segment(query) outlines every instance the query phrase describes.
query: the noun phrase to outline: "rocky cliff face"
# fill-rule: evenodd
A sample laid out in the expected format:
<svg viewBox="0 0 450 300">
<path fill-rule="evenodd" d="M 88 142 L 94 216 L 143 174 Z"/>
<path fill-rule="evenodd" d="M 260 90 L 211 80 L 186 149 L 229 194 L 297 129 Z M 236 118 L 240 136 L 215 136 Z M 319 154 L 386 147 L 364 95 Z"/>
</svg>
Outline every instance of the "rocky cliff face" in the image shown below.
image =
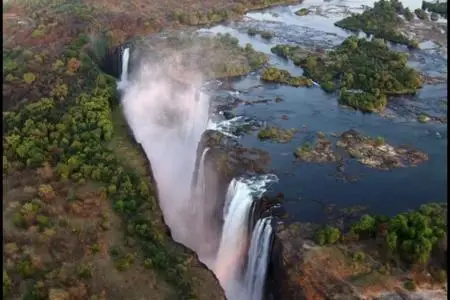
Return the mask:
<svg viewBox="0 0 450 300">
<path fill-rule="evenodd" d="M 267 290 L 269 299 L 276 299 L 291 300 L 336 298 L 340 294 L 345 294 L 348 299 L 352 299 L 354 294 L 351 289 L 334 278 L 328 276 L 329 271 L 314 265 L 312 256 L 318 248 L 311 241 L 315 227 L 313 224 L 303 224 L 296 223 L 289 225 L 280 224 L 275 231 L 273 247 L 269 267 Z"/>
<path fill-rule="evenodd" d="M 431 283 L 422 279 L 423 284 L 418 285 L 416 291 L 409 291 L 405 289 L 404 282 L 415 276 L 414 272 L 398 270 L 392 271 L 388 274 L 381 271 L 380 263 L 371 258 L 356 260 L 354 255 L 355 251 L 359 251 L 367 245 L 337 245 L 322 247 L 315 245 L 312 240 L 316 225 L 296 223 L 288 225 L 279 225 L 275 231 L 273 247 L 268 271 L 267 290 L 267 300 L 339 299 L 447 299 L 446 286 Z"/>
</svg>

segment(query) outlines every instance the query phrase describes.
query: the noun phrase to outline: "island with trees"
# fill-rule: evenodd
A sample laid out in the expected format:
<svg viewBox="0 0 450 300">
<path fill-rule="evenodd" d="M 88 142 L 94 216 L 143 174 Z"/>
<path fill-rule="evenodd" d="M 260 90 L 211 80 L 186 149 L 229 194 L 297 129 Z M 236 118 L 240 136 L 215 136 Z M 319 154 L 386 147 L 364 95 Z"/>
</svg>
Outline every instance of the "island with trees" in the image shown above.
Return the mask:
<svg viewBox="0 0 450 300">
<path fill-rule="evenodd" d="M 386 106 L 389 96 L 413 94 L 422 87 L 422 81 L 419 73 L 407 65 L 408 54 L 390 50 L 384 41 L 380 39 L 368 40 L 351 36 L 340 45 L 328 52 L 306 50 L 300 46 L 276 45 L 271 51 L 284 58 L 289 57 L 296 64 L 303 68 L 305 76 L 319 83 L 326 92 L 340 91 L 340 103 L 368 112 L 382 112 Z"/>
<path fill-rule="evenodd" d="M 423 10 L 427 10 L 429 12 L 437 14 L 445 18 L 447 18 L 448 11 L 447 10 L 447 3 L 446 1 L 440 2 L 442 1 L 435 2 L 431 2 L 423 1 L 422 4 L 422 8 Z"/>
<path fill-rule="evenodd" d="M 405 45 L 411 48 L 418 48 L 418 44 L 416 40 L 411 40 L 399 30 L 405 21 L 398 15 L 404 15 L 407 20 L 412 20 L 412 14 L 408 8 L 404 8 L 401 2 L 397 0 L 381 0 L 374 3 L 373 8 L 369 8 L 360 14 L 354 14 L 335 23 L 335 26 L 352 31 L 357 32 L 362 31 L 377 38 L 381 38 L 391 42 Z"/>
</svg>

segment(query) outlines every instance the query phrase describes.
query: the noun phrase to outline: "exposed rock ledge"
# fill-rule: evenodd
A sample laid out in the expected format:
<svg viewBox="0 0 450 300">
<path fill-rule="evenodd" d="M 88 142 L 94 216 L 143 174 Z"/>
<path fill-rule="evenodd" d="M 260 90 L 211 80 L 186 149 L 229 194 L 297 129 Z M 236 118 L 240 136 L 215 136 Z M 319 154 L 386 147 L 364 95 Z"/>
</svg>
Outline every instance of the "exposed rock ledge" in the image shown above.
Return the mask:
<svg viewBox="0 0 450 300">
<path fill-rule="evenodd" d="M 294 223 L 290 225 L 279 225 L 275 233 L 273 248 L 269 266 L 267 290 L 269 300 L 336 299 L 348 300 L 353 299 L 446 299 L 447 295 L 446 289 L 441 286 L 423 286 L 412 292 L 405 290 L 402 283 L 409 274 L 383 275 L 375 270 L 374 263 L 370 260 L 369 264 L 357 263 L 349 258 L 349 249 L 341 245 L 322 247 L 315 245 L 312 240 L 316 225 Z"/>
</svg>

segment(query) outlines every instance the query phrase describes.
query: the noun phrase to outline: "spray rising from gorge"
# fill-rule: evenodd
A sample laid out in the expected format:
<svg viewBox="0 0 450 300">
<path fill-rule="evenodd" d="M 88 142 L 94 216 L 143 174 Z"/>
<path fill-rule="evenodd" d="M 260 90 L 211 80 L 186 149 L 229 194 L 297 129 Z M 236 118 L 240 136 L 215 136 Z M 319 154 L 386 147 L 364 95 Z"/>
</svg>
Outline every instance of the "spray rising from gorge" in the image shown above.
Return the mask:
<svg viewBox="0 0 450 300">
<path fill-rule="evenodd" d="M 152 171 L 158 186 L 159 202 L 165 221 L 171 230 L 173 238 L 194 250 L 205 264 L 214 271 L 230 300 L 262 300 L 272 234 L 271 219 L 265 218 L 257 221 L 254 230 L 250 230 L 253 226 L 249 220 L 253 220 L 253 202 L 262 196 L 268 184 L 277 178 L 273 175 L 234 178 L 229 184 L 226 194 L 218 196 L 224 201 L 219 201 L 206 192 L 209 187 L 207 183 L 208 175 L 215 171 L 207 164 L 209 149 L 201 144 L 202 136 L 206 129 L 217 130 L 224 127 L 210 119 L 210 101 L 207 95 L 199 92 L 202 83 L 199 76 L 192 76 L 188 85 L 178 85 L 166 74 L 169 66 L 167 61 L 150 62 L 142 60 L 137 69 L 128 74 L 128 67 L 130 56 L 130 48 L 125 48 L 122 54 L 122 75 L 118 86 L 121 91 L 124 114 L 137 142 L 141 144 L 151 164 Z M 219 215 L 214 212 L 221 211 Z"/>
</svg>

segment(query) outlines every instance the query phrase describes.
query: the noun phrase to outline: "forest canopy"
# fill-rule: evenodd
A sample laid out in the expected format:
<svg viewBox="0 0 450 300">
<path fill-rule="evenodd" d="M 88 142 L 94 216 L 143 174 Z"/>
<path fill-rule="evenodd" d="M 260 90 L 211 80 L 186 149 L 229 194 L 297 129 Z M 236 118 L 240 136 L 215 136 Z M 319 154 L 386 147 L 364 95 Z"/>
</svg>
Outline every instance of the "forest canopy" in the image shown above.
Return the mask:
<svg viewBox="0 0 450 300">
<path fill-rule="evenodd" d="M 300 65 L 304 71 L 304 75 L 319 83 L 326 92 L 333 92 L 340 89 L 340 102 L 363 111 L 382 111 L 387 103 L 387 96 L 407 94 L 414 94 L 422 85 L 419 73 L 413 69 L 407 66 L 408 54 L 392 51 L 383 40 L 379 39 L 368 40 L 351 36 L 340 45 L 326 53 L 315 53 L 305 50 L 298 46 L 278 45 L 271 51 L 282 57 L 292 59 L 296 65 Z"/>
<path fill-rule="evenodd" d="M 367 9 L 361 14 L 353 14 L 350 16 L 335 23 L 335 25 L 341 28 L 356 32 L 362 31 L 377 38 L 381 38 L 396 43 L 406 45 L 412 48 L 418 48 L 418 44 L 416 40 L 411 40 L 397 29 L 403 25 L 404 21 L 399 15 L 404 15 L 406 20 L 410 20 L 412 15 L 408 8 L 404 8 L 401 2 L 397 0 L 381 0 L 374 3 L 374 7 Z"/>
</svg>

